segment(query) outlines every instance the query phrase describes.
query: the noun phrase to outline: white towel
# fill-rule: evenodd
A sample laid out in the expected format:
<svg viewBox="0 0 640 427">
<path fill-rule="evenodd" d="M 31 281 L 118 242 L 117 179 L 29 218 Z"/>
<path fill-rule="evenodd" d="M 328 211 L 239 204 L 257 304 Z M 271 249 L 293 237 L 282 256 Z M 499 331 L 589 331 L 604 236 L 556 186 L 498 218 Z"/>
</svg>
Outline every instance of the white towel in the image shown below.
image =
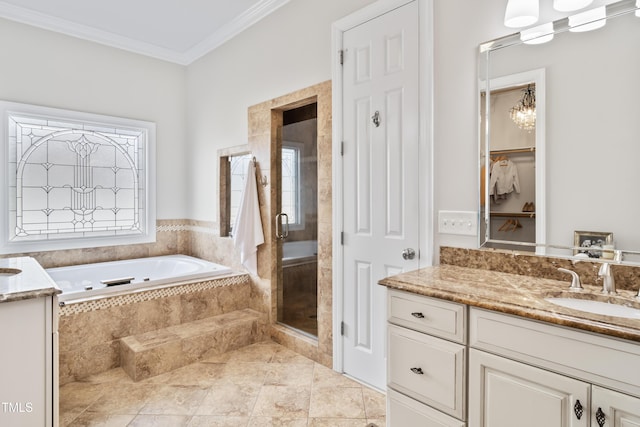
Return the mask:
<svg viewBox="0 0 640 427">
<path fill-rule="evenodd" d="M 241 201 L 233 229 L 233 239 L 235 247 L 240 251 L 241 262 L 249 271 L 252 275 L 257 275 L 257 247 L 264 243 L 264 237 L 260 214 L 256 180 L 256 170 L 254 162 L 250 161 L 247 175 Z"/>
</svg>

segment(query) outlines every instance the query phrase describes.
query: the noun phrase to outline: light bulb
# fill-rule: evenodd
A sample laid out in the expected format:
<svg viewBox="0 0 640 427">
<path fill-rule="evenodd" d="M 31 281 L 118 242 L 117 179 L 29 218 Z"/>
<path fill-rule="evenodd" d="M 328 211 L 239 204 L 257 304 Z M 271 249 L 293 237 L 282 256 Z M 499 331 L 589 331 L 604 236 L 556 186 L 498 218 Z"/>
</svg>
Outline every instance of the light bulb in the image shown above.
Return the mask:
<svg viewBox="0 0 640 427">
<path fill-rule="evenodd" d="M 538 0 L 508 0 L 504 20 L 504 25 L 510 28 L 522 28 L 536 23 L 539 17 L 539 4 Z"/>
<path fill-rule="evenodd" d="M 554 9 L 561 12 L 569 12 L 579 10 L 584 8 L 590 5 L 594 0 L 554 0 L 553 5 Z"/>
<path fill-rule="evenodd" d="M 636 9 L 635 14 L 638 17 L 640 17 L 640 4 L 640 0 L 637 0 L 636 3 L 636 7 L 639 8 L 639 9 Z"/>
<path fill-rule="evenodd" d="M 606 22 L 606 6 L 602 6 L 568 17 L 570 32 L 584 32 L 594 30 L 605 26 Z"/>
<path fill-rule="evenodd" d="M 538 44 L 542 44 L 551 41 L 554 37 L 554 27 L 552 22 L 544 24 L 521 31 L 520 38 L 525 44 L 529 44 L 533 45 Z"/>
</svg>

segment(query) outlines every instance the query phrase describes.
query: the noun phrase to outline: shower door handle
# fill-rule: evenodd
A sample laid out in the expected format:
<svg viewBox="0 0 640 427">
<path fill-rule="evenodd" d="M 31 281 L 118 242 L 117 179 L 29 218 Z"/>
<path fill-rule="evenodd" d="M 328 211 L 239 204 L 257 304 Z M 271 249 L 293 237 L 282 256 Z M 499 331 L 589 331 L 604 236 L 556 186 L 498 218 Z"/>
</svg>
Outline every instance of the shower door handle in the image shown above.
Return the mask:
<svg viewBox="0 0 640 427">
<path fill-rule="evenodd" d="M 276 225 L 275 223 L 276 231 L 276 238 L 280 239 L 284 239 L 288 236 L 289 232 L 289 228 L 288 215 L 285 213 L 280 213 L 276 215 Z M 282 217 L 284 217 L 286 222 L 285 223 L 285 227 L 283 232 L 282 221 Z"/>
</svg>

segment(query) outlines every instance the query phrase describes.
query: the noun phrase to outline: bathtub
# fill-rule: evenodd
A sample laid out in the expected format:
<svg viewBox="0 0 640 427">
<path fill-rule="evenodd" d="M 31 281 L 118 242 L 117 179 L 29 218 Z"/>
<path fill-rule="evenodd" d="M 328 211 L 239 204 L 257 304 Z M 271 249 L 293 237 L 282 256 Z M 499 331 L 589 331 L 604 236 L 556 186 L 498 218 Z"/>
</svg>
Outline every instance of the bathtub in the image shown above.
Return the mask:
<svg viewBox="0 0 640 427">
<path fill-rule="evenodd" d="M 284 267 L 317 261 L 317 240 L 310 240 L 306 241 L 283 242 L 283 254 L 282 265 Z"/>
<path fill-rule="evenodd" d="M 114 295 L 170 286 L 185 282 L 201 281 L 230 273 L 232 270 L 228 267 L 185 255 L 171 255 L 116 261 L 45 269 L 63 292 L 57 296 L 60 303 Z"/>
</svg>

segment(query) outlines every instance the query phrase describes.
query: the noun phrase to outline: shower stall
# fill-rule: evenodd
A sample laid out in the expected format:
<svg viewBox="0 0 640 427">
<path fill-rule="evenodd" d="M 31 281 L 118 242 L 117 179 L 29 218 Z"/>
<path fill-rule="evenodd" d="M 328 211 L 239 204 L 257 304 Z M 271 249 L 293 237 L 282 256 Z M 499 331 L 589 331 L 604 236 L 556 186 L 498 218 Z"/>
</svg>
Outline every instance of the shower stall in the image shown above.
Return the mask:
<svg viewBox="0 0 640 427">
<path fill-rule="evenodd" d="M 279 213 L 276 218 L 276 236 L 278 240 L 278 252 L 277 267 L 278 271 L 277 302 L 278 322 L 315 338 L 318 334 L 317 310 L 318 292 L 318 261 L 317 257 L 318 215 L 318 191 L 317 102 L 284 111 L 282 127 L 279 131 L 277 163 L 280 167 L 277 203 Z"/>
</svg>

